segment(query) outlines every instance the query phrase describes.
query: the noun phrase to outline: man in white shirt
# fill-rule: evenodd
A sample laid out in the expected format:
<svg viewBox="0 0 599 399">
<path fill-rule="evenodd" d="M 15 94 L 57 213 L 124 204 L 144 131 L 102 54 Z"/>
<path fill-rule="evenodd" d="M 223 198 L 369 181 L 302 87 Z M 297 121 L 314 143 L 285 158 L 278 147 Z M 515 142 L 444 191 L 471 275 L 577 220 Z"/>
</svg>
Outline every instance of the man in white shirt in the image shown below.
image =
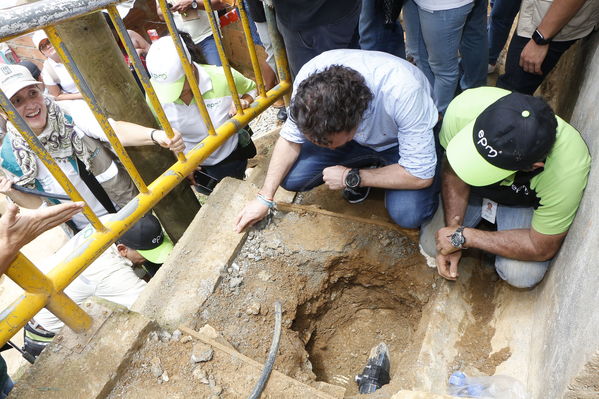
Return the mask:
<svg viewBox="0 0 599 399">
<path fill-rule="evenodd" d="M 323 183 L 333 190 L 343 190 L 344 197 L 352 204 L 365 200 L 371 187 L 385 188 L 385 205 L 389 214 L 398 225 L 415 229 L 433 214 L 437 205 L 437 188 L 433 183 L 437 162 L 435 139 L 433 129 L 437 124 L 439 116 L 431 95 L 431 88 L 424 74 L 407 61 L 385 53 L 360 50 L 332 50 L 321 54 L 304 65 L 296 77 L 290 117 L 283 127 L 274 149 L 265 181 L 255 200 L 249 203 L 237 218 L 235 230 L 240 231 L 262 219 L 274 204 L 272 200 L 279 185 L 290 191 L 306 191 Z"/>
</svg>

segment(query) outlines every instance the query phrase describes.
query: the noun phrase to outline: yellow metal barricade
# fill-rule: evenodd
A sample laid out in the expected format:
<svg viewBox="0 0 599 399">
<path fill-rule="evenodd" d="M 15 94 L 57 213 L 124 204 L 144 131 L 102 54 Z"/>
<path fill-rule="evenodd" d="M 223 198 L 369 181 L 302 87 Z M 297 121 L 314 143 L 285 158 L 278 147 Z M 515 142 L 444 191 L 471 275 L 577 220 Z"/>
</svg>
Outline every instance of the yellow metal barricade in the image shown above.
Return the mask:
<svg viewBox="0 0 599 399">
<path fill-rule="evenodd" d="M 256 80 L 259 96 L 246 110 L 242 109 L 237 91 L 209 0 L 204 1 L 226 77 L 238 113 L 220 126 L 214 127 L 198 88 L 197 82 L 176 29 L 172 15 L 164 0 L 159 0 L 159 5 L 182 62 L 200 113 L 209 131 L 209 136 L 186 154 L 177 153 L 177 161 L 149 185 L 145 184 L 110 125 L 107 118 L 81 74 L 55 28 L 55 24 L 103 9 L 107 10 L 128 55 L 155 111 L 160 124 L 170 138 L 173 131 L 153 89 L 148 76 L 116 10 L 116 0 L 45 0 L 0 12 L 0 42 L 39 29 L 45 29 L 50 41 L 74 79 L 80 91 L 109 140 L 113 148 L 139 190 L 139 194 L 117 213 L 102 223 L 87 204 L 83 212 L 93 227 L 84 242 L 46 275 L 45 275 L 20 253 L 5 273 L 26 292 L 0 313 L 0 345 L 4 344 L 40 310 L 46 307 L 76 332 L 83 332 L 91 326 L 91 319 L 82 309 L 63 293 L 64 289 L 115 241 L 175 187 L 223 143 L 278 99 L 284 96 L 288 105 L 291 86 L 285 52 L 273 22 L 272 10 L 266 8 L 280 82 L 276 87 L 266 93 L 245 10 L 241 4 L 239 11 Z M 32 149 L 47 167 L 73 201 L 83 201 L 81 196 L 18 113 L 4 93 L 0 91 L 0 106 L 9 120 L 19 131 Z"/>
</svg>

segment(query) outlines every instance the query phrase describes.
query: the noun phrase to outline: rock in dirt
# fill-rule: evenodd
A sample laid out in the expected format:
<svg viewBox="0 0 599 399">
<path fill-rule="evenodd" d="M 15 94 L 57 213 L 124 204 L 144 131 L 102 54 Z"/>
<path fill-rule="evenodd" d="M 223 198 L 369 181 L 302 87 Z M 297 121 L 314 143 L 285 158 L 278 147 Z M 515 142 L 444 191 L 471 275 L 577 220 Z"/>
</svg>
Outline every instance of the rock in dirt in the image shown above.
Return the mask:
<svg viewBox="0 0 599 399">
<path fill-rule="evenodd" d="M 269 281 L 271 277 L 271 275 L 267 272 L 264 270 L 263 270 L 259 272 L 257 276 L 259 279 L 265 282 Z"/>
<path fill-rule="evenodd" d="M 171 337 L 171 335 L 168 331 L 164 330 L 157 334 L 162 342 L 166 342 L 170 341 Z"/>
<path fill-rule="evenodd" d="M 163 371 L 159 357 L 155 357 L 151 359 L 150 364 L 150 369 L 153 375 L 157 378 L 161 377 L 162 376 L 164 371 Z"/>
<path fill-rule="evenodd" d="M 260 314 L 260 310 L 261 306 L 258 302 L 253 302 L 247 307 L 246 312 L 246 314 L 251 315 L 256 315 Z"/>
<path fill-rule="evenodd" d="M 211 390 L 213 395 L 220 396 L 221 392 L 222 394 L 223 388 L 219 385 L 213 385 L 215 386 L 211 386 Z"/>
<path fill-rule="evenodd" d="M 179 341 L 181 339 L 182 333 L 181 331 L 177 329 L 177 330 L 174 331 L 171 337 L 171 340 L 174 341 Z"/>
<path fill-rule="evenodd" d="M 211 360 L 214 352 L 212 348 L 208 345 L 201 343 L 196 343 L 193 347 L 191 356 L 191 360 L 193 363 L 206 362 Z"/>
<path fill-rule="evenodd" d="M 207 373 L 198 365 L 199 366 L 196 366 L 192 372 L 193 377 L 198 380 L 202 383 L 208 385 L 209 381 Z"/>
<path fill-rule="evenodd" d="M 232 289 L 236 288 L 242 284 L 243 278 L 241 277 L 234 277 L 230 279 L 229 283 L 229 287 Z"/>
<path fill-rule="evenodd" d="M 192 337 L 190 336 L 183 336 L 185 337 L 181 338 L 180 342 L 184 344 L 189 342 L 192 341 Z"/>
<path fill-rule="evenodd" d="M 167 382 L 169 381 L 169 377 L 166 371 L 165 370 L 161 376 L 162 381 Z"/>
</svg>

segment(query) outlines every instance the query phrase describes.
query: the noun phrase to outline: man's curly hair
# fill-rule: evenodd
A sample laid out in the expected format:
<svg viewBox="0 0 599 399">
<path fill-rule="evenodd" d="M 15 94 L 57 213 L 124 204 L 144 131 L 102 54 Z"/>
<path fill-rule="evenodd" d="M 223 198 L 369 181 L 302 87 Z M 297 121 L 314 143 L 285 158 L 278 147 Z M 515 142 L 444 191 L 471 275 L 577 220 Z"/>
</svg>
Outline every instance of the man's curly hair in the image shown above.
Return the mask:
<svg viewBox="0 0 599 399">
<path fill-rule="evenodd" d="M 312 74 L 299 84 L 290 107 L 290 116 L 302 133 L 315 144 L 321 146 L 328 146 L 331 142 L 331 136 L 339 132 L 350 131 L 357 127 L 362 119 L 364 112 L 368 107 L 373 98 L 373 94 L 367 86 L 363 76 L 353 69 L 339 65 L 332 65 L 319 72 Z"/>
</svg>

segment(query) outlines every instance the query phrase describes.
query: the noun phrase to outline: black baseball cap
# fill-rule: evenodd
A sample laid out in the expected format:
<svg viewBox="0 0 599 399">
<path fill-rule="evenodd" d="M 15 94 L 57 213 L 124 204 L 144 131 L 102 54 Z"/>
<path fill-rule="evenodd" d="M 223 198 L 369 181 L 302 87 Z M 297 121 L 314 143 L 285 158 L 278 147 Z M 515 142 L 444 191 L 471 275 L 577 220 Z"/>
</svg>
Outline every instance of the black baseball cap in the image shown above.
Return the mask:
<svg viewBox="0 0 599 399">
<path fill-rule="evenodd" d="M 132 249 L 136 250 L 146 259 L 153 263 L 160 264 L 165 262 L 173 247 L 172 241 L 165 235 L 157 218 L 150 213 L 145 215 L 120 237 L 119 242 Z"/>
<path fill-rule="evenodd" d="M 529 169 L 536 162 L 543 161 L 555 143 L 557 131 L 557 120 L 554 113 L 547 103 L 540 98 L 518 93 L 510 93 L 487 107 L 476 119 L 461 130 L 447 145 L 447 157 L 452 168 L 463 181 L 472 186 L 484 186 L 501 181 L 516 171 Z"/>
</svg>

